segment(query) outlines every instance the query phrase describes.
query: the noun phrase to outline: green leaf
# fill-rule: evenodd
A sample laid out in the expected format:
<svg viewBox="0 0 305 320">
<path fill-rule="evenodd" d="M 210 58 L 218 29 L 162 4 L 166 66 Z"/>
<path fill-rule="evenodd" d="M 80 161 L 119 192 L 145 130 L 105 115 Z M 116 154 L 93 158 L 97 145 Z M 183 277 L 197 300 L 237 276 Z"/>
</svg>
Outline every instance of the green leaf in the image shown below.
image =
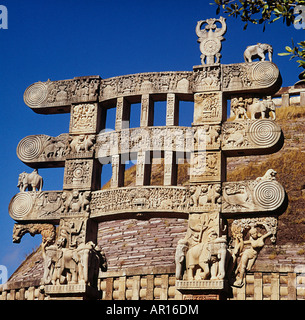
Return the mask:
<svg viewBox="0 0 305 320">
<path fill-rule="evenodd" d="M 291 54 L 292 53 L 285 52 L 283 53 L 278 53 L 279 56 L 287 56 Z"/>
<path fill-rule="evenodd" d="M 297 61 L 301 66 L 305 66 L 305 61 L 303 60 L 297 60 Z"/>
<path fill-rule="evenodd" d="M 281 15 L 282 13 L 282 12 L 275 8 L 274 11 L 275 14 L 277 15 Z"/>
<path fill-rule="evenodd" d="M 293 51 L 291 47 L 287 46 L 285 48 L 286 51 L 291 52 Z"/>
</svg>

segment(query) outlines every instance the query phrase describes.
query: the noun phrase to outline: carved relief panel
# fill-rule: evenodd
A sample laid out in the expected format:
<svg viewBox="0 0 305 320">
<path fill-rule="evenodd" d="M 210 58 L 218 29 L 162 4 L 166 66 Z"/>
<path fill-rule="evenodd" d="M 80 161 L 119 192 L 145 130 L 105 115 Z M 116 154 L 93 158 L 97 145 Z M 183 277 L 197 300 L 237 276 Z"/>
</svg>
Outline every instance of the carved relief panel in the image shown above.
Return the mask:
<svg viewBox="0 0 305 320">
<path fill-rule="evenodd" d="M 85 190 L 91 189 L 92 185 L 94 160 L 86 159 L 81 160 L 67 160 L 66 162 L 64 176 L 64 189 L 74 189 L 72 188 L 87 189 Z"/>
<path fill-rule="evenodd" d="M 79 104 L 77 105 L 72 105 L 71 110 L 70 129 L 70 133 L 85 133 L 89 134 L 92 133 L 96 133 L 98 129 L 97 127 L 98 105 L 96 104 Z"/>
<path fill-rule="evenodd" d="M 194 125 L 199 125 L 204 124 L 208 122 L 218 122 L 222 121 L 224 116 L 223 111 L 222 92 L 206 92 L 204 93 L 196 93 L 194 96 L 194 103 L 195 101 L 194 110 Z"/>
<path fill-rule="evenodd" d="M 191 154 L 190 180 L 192 182 L 221 181 L 223 175 L 225 170 L 224 165 L 225 160 L 221 152 L 196 152 Z"/>
<path fill-rule="evenodd" d="M 202 66 L 194 67 L 194 79 L 193 88 L 194 92 L 198 92 L 207 91 L 207 92 L 216 90 L 216 91 L 220 90 L 221 86 L 221 69 L 220 65 L 210 65 L 208 66 Z"/>
</svg>

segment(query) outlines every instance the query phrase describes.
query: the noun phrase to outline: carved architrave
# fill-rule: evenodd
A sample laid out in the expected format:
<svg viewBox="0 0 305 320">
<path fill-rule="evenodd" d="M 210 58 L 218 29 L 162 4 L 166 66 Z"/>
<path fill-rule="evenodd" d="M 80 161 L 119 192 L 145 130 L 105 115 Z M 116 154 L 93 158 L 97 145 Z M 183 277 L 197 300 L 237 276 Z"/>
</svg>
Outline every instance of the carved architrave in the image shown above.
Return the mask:
<svg viewBox="0 0 305 320">
<path fill-rule="evenodd" d="M 222 65 L 222 90 L 225 92 L 247 92 L 245 91 L 259 92 L 260 94 L 264 94 L 276 92 L 276 90 L 280 88 L 281 84 L 281 78 L 279 70 L 275 64 L 271 62 L 267 61 L 257 61 L 259 62 L 245 63 L 234 64 L 226 65 Z"/>
<path fill-rule="evenodd" d="M 249 120 L 229 122 L 225 122 L 222 127 L 222 148 L 227 154 L 232 155 L 240 154 L 242 151 L 246 154 L 256 154 L 261 153 L 265 154 L 281 146 L 281 137 L 282 133 L 281 128 L 272 120 L 262 119 L 260 120 Z"/>
<path fill-rule="evenodd" d="M 194 96 L 195 105 L 194 106 L 194 125 L 201 125 L 205 123 L 210 121 L 215 122 L 219 122 L 223 120 L 223 113 L 222 96 L 221 92 L 205 92 L 203 93 L 196 93 Z"/>
<path fill-rule="evenodd" d="M 53 137 L 45 135 L 34 135 L 28 136 L 22 139 L 19 143 L 17 147 L 17 155 L 20 160 L 27 164 L 31 166 L 35 166 L 38 164 L 40 168 L 44 166 L 49 167 L 50 165 L 57 166 L 63 166 L 65 158 L 69 151 L 68 142 L 69 134 L 62 134 L 56 137 Z"/>
<path fill-rule="evenodd" d="M 12 218 L 16 221 L 36 221 L 34 220 L 43 221 L 53 221 L 58 222 L 62 211 L 63 205 L 64 204 L 61 191 L 49 191 L 39 192 L 31 191 L 29 192 L 21 192 L 15 195 L 12 199 L 9 205 L 9 213 Z"/>
<path fill-rule="evenodd" d="M 69 191 L 62 191 L 22 192 L 15 195 L 12 199 L 9 206 L 9 211 L 10 215 L 14 220 L 22 222 L 23 221 L 53 221 L 58 222 L 61 217 L 70 217 L 82 215 L 86 218 L 90 212 L 90 207 L 91 191 L 77 191 L 79 190 Z"/>
<path fill-rule="evenodd" d="M 250 180 L 235 182 L 226 182 L 222 184 L 222 212 L 228 214 L 262 212 L 274 212 L 283 205 L 285 198 L 285 192 L 281 184 L 274 180 L 260 179 L 262 180 Z"/>
<path fill-rule="evenodd" d="M 90 76 L 88 77 L 77 77 L 73 79 L 57 81 L 37 82 L 27 88 L 24 94 L 24 100 L 27 105 L 35 110 L 35 112 L 42 113 L 61 113 L 67 111 L 72 103 L 76 103 L 97 101 L 99 92 L 99 88 L 101 80 L 99 76 Z"/>
<path fill-rule="evenodd" d="M 71 189 L 76 188 L 83 189 L 90 189 L 92 185 L 93 171 L 94 160 L 88 159 L 83 159 L 81 160 L 67 160 L 66 162 L 64 176 L 64 189 Z"/>
<path fill-rule="evenodd" d="M 97 217 L 111 214 L 115 214 L 127 212 L 154 212 L 157 210 L 166 212 L 171 211 L 173 212 L 188 213 L 188 204 L 189 192 L 188 188 L 183 187 L 143 186 L 139 187 L 127 187 L 108 190 L 93 191 L 90 206 L 91 212 L 90 217 Z"/>
<path fill-rule="evenodd" d="M 126 150 L 130 150 L 130 152 L 151 151 L 156 150 L 178 152 L 192 152 L 194 149 L 195 137 L 194 137 L 196 130 L 198 131 L 197 135 L 197 140 L 201 143 L 200 146 L 205 147 L 201 144 L 205 142 L 198 135 L 203 133 L 204 130 L 187 127 L 178 127 L 175 126 L 171 127 L 158 127 L 136 128 L 126 129 L 118 131 L 103 132 L 98 134 L 96 140 L 96 157 L 100 159 L 119 154 L 126 153 Z M 216 143 L 211 144 L 212 148 L 220 147 L 218 139 Z M 204 140 L 209 142 L 209 137 Z M 212 139 L 213 133 L 210 138 Z"/>
<path fill-rule="evenodd" d="M 181 93 L 192 93 L 192 80 L 193 72 L 156 72 L 154 73 L 145 73 L 135 74 L 111 78 L 105 79 L 102 82 L 100 90 L 100 101 L 103 101 L 122 96 L 126 96 L 140 94 L 158 93 L 161 92 L 166 93 L 170 92 Z"/>
</svg>

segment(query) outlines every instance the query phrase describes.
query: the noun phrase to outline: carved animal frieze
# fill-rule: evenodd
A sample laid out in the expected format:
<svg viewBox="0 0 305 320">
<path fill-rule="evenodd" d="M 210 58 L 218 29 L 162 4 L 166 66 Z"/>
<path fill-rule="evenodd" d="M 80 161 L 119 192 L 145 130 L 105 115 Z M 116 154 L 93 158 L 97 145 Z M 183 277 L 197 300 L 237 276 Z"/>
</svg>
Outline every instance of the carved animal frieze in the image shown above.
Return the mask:
<svg viewBox="0 0 305 320">
<path fill-rule="evenodd" d="M 62 166 L 68 152 L 68 134 L 62 134 L 56 137 L 53 137 L 45 135 L 34 135 L 28 136 L 22 139 L 19 143 L 17 147 L 17 155 L 21 161 L 31 166 L 33 166 L 37 164 L 41 167 L 53 165 L 54 166 Z"/>
<path fill-rule="evenodd" d="M 9 212 L 12 218 L 17 221 L 33 221 L 37 220 L 41 221 L 45 220 L 47 221 L 58 222 L 61 217 L 70 216 L 76 216 L 80 214 L 88 216 L 90 212 L 90 207 L 91 191 L 77 191 L 79 190 L 69 191 L 64 191 L 23 192 L 22 192 L 15 195 L 12 199 L 9 206 Z"/>
<path fill-rule="evenodd" d="M 63 202 L 62 211 L 63 214 L 68 215 L 80 213 L 84 214 L 90 212 L 90 207 L 89 207 L 91 196 L 91 192 L 89 191 L 79 191 L 75 190 L 70 192 L 66 191 L 63 192 L 62 195 Z"/>
<path fill-rule="evenodd" d="M 262 153 L 267 154 L 269 149 L 271 152 L 278 148 L 282 145 L 282 133 L 281 129 L 274 121 L 266 119 L 261 119 L 259 120 L 229 121 L 224 123 L 222 127 L 222 148 L 227 154 L 232 155 L 245 154 L 249 155 Z"/>
<path fill-rule="evenodd" d="M 247 108 L 251 115 L 251 119 L 255 119 L 258 116 L 262 118 L 262 119 L 269 118 L 271 113 L 271 119 L 274 120 L 276 119 L 275 104 L 272 100 L 270 96 L 268 99 L 265 99 L 261 101 L 257 100 L 255 101 L 250 105 Z"/>
<path fill-rule="evenodd" d="M 189 203 L 189 207 L 191 211 L 211 211 L 216 210 L 220 208 L 221 200 L 221 185 L 216 183 L 217 184 L 209 184 L 191 185 L 189 189 L 190 191 Z"/>
<path fill-rule="evenodd" d="M 237 182 L 225 182 L 222 186 L 222 212 L 228 214 L 252 212 L 275 212 L 284 204 L 285 198 L 285 192 L 282 186 L 275 179 L 275 170 L 268 170 L 264 176 L 255 180 L 248 180 Z"/>
<path fill-rule="evenodd" d="M 69 141 L 69 154 L 67 157 L 68 159 L 77 158 L 92 158 L 93 156 L 94 147 L 95 141 L 95 135 L 88 135 L 83 134 L 75 136 L 70 136 Z"/>
</svg>

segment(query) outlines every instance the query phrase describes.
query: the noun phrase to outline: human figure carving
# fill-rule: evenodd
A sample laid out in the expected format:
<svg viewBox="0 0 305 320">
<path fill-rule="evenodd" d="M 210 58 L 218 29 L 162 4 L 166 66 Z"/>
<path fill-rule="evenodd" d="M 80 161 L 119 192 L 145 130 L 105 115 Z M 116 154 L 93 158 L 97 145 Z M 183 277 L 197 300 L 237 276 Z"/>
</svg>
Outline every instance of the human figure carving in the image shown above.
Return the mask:
<svg viewBox="0 0 305 320">
<path fill-rule="evenodd" d="M 251 270 L 257 258 L 259 253 L 265 244 L 265 239 L 271 235 L 271 232 L 267 232 L 267 233 L 263 235 L 259 234 L 257 228 L 253 227 L 249 230 L 250 239 L 247 241 L 243 241 L 242 238 L 238 240 L 240 241 L 239 245 L 241 246 L 238 250 L 242 251 L 243 246 L 250 243 L 250 248 L 246 249 L 241 255 L 241 258 L 235 273 L 237 275 L 239 275 L 237 280 L 234 283 L 235 286 L 241 287 L 243 284 L 243 280 L 246 272 Z"/>
</svg>

